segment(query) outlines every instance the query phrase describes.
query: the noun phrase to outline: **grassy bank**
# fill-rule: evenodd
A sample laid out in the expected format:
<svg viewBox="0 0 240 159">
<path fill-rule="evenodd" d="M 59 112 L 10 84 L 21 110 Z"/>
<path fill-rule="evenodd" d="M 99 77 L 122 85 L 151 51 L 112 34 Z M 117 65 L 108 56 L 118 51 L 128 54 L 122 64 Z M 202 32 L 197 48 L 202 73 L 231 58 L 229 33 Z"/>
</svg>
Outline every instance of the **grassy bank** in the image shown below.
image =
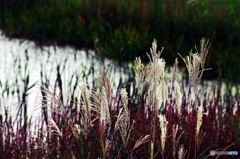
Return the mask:
<svg viewBox="0 0 240 159">
<path fill-rule="evenodd" d="M 165 48 L 165 53 L 164 57 L 168 63 L 173 63 L 178 51 L 185 56 L 191 48 L 194 50 L 194 45 L 199 42 L 191 39 L 199 39 L 203 37 L 209 38 L 213 45 L 209 59 L 206 63 L 210 67 L 214 68 L 212 73 L 206 73 L 206 77 L 213 78 L 222 77 L 226 80 L 239 81 L 240 77 L 240 73 L 238 69 L 240 65 L 238 61 L 240 57 L 240 19 L 240 13 L 238 9 L 240 5 L 238 1 L 218 0 L 202 0 L 163 0 L 159 1 L 151 0 L 134 0 L 130 1 L 126 0 L 121 1 L 113 0 L 42 0 L 1 0 L 0 5 L 0 27 L 8 36 L 15 37 L 24 37 L 35 41 L 40 44 L 47 44 L 70 45 L 79 48 L 94 48 L 100 55 L 123 61 L 132 61 L 136 56 L 140 56 L 143 60 L 148 61 L 145 53 L 148 49 L 149 43 L 155 37 L 161 46 Z M 210 59 L 213 62 L 209 63 Z"/>
<path fill-rule="evenodd" d="M 25 89 L 21 89 L 17 92 L 22 98 L 19 102 L 19 115 L 13 118 L 8 112 L 10 105 L 3 105 L 4 110 L 0 117 L 0 152 L 2 158 L 55 158 L 60 159 L 100 158 L 104 159 L 108 158 L 116 159 L 131 158 L 165 158 L 184 159 L 210 158 L 210 150 L 223 151 L 239 151 L 240 141 L 239 130 L 240 132 L 240 122 L 239 118 L 240 110 L 240 101 L 239 90 L 236 95 L 231 95 L 228 91 L 221 92 L 221 85 L 211 87 L 209 90 L 207 85 L 201 85 L 202 72 L 207 69 L 204 65 L 208 51 L 208 44 L 203 39 L 200 52 L 194 53 L 182 59 L 187 65 L 189 76 L 188 83 L 178 78 L 178 62 L 175 61 L 170 78 L 166 78 L 165 68 L 166 64 L 164 60 L 157 52 L 158 48 L 155 40 L 152 44 L 149 56 L 149 61 L 147 65 L 142 65 L 140 57 L 134 61 L 134 78 L 124 82 L 119 86 L 116 94 L 113 93 L 113 83 L 110 82 L 109 75 L 102 69 L 91 90 L 86 84 L 79 84 L 80 79 L 76 81 L 70 80 L 75 83 L 68 96 L 68 100 L 64 102 L 62 91 L 56 91 L 62 89 L 62 77 L 57 75 L 53 90 L 49 84 L 47 77 L 42 79 L 41 95 L 39 101 L 38 108 L 42 110 L 42 117 L 35 123 L 31 122 L 31 116 L 27 116 L 28 107 L 27 102 L 29 90 L 36 85 L 30 86 L 27 81 L 28 75 L 23 80 Z M 1 104 L 12 93 L 6 93 L 4 88 L 1 94 Z M 94 72 L 89 72 L 89 77 Z M 41 74 L 45 74 L 42 69 Z M 187 61 L 188 57 L 192 60 Z M 230 158 L 235 156 L 226 156 Z M 221 156 L 215 155 L 216 158 Z"/>
</svg>

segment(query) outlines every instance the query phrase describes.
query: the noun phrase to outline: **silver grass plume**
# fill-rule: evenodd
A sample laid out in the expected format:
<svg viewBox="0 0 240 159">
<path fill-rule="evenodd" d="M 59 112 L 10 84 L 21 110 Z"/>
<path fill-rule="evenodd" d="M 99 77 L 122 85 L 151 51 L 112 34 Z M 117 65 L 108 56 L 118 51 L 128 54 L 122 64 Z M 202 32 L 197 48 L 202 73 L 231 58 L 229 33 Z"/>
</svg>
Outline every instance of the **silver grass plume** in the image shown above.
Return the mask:
<svg viewBox="0 0 240 159">
<path fill-rule="evenodd" d="M 99 119 L 100 122 L 99 127 L 99 135 L 100 139 L 99 139 L 102 151 L 102 158 L 106 158 L 108 151 L 111 145 L 111 139 L 110 141 L 111 135 L 110 129 L 112 124 L 111 121 L 111 115 L 110 115 L 112 100 L 112 94 L 111 85 L 106 73 L 104 70 L 101 70 L 100 75 L 101 75 L 97 80 L 97 82 L 99 89 L 93 91 L 92 95 L 93 101 L 92 106 L 92 110 L 97 113 L 97 118 L 95 119 Z"/>
<path fill-rule="evenodd" d="M 54 92 L 47 88 L 43 86 L 41 86 L 41 91 L 45 93 L 46 94 L 44 102 L 42 99 L 43 104 L 44 103 L 46 103 L 44 107 L 48 108 L 48 105 L 51 109 L 51 112 L 55 112 L 57 114 L 62 115 L 64 111 L 64 107 L 62 101 L 61 103 L 61 98 L 60 94 L 59 96 L 54 93 Z"/>
<path fill-rule="evenodd" d="M 161 142 L 162 152 L 166 151 L 165 150 L 166 137 L 167 133 L 167 127 L 168 121 L 167 121 L 165 116 L 163 115 L 158 115 L 160 127 L 161 133 Z"/>
<path fill-rule="evenodd" d="M 120 90 L 122 91 L 120 92 L 123 104 L 123 107 L 120 111 L 118 115 L 118 117 L 115 126 L 115 131 L 119 130 L 123 143 L 124 147 L 126 148 L 127 143 L 129 139 L 131 131 L 133 125 L 133 123 L 131 127 L 130 120 L 130 112 L 128 108 L 128 95 L 125 88 Z"/>
<path fill-rule="evenodd" d="M 180 57 L 182 58 L 186 65 L 188 72 L 189 76 L 190 86 L 192 85 L 194 88 L 195 93 L 197 90 L 196 88 L 197 86 L 200 82 L 204 71 L 210 69 L 205 69 L 205 63 L 206 59 L 210 46 L 209 41 L 204 38 L 202 38 L 200 42 L 200 54 L 198 51 L 195 53 L 190 52 L 189 55 L 184 58 L 179 54 Z"/>
<path fill-rule="evenodd" d="M 92 104 L 92 110 L 96 112 L 98 116 L 97 116 L 100 120 L 101 123 L 105 125 L 105 124 L 109 124 L 107 125 L 111 126 L 111 119 L 110 115 L 112 100 L 112 94 L 111 85 L 106 73 L 104 70 L 101 70 L 100 74 L 101 76 L 97 79 L 97 83 L 99 87 L 99 89 L 93 91 L 92 96 L 93 100 L 94 100 Z"/>
<path fill-rule="evenodd" d="M 82 115 L 81 119 L 81 123 L 83 126 L 83 130 L 85 137 L 86 137 L 89 131 L 91 126 L 92 126 L 92 104 L 90 100 L 91 94 L 90 90 L 87 89 L 85 84 L 81 84 L 83 85 L 80 85 L 81 95 L 83 100 L 82 109 L 80 111 L 81 117 Z"/>
<path fill-rule="evenodd" d="M 148 98 L 147 98 L 151 109 L 157 109 L 160 103 L 160 102 L 165 100 L 165 93 L 163 88 L 165 87 L 164 75 L 165 67 L 166 63 L 165 63 L 164 59 L 160 58 L 161 53 L 162 53 L 163 49 L 159 52 L 157 52 L 157 42 L 155 39 L 152 44 L 152 48 L 150 48 L 150 54 L 151 55 L 147 54 L 149 58 L 150 61 L 148 67 L 146 68 L 148 72 L 146 75 L 146 80 L 148 87 Z"/>
<path fill-rule="evenodd" d="M 143 91 L 143 84 L 144 80 L 143 82 L 144 76 L 144 66 L 141 62 L 141 58 L 139 57 L 137 58 L 136 56 L 136 59 L 134 61 L 134 67 L 135 75 L 136 87 L 137 85 L 139 95 L 141 95 Z"/>
<path fill-rule="evenodd" d="M 183 96 L 181 91 L 179 83 L 176 81 L 174 81 L 174 92 L 176 104 L 177 111 L 180 116 L 181 111 L 182 97 Z"/>
</svg>

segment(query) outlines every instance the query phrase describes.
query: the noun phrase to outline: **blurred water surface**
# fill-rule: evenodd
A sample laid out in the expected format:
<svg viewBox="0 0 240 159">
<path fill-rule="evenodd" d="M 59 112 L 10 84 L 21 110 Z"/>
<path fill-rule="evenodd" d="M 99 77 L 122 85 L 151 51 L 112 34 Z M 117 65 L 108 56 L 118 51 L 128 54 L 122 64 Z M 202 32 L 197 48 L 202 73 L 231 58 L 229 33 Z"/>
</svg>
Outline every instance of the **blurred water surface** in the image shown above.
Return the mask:
<svg viewBox="0 0 240 159">
<path fill-rule="evenodd" d="M 64 103 L 67 103 L 73 87 L 76 82 L 77 78 L 79 78 L 77 84 L 86 83 L 88 87 L 92 87 L 94 81 L 99 75 L 101 69 L 106 69 L 114 87 L 113 90 L 115 93 L 120 80 L 124 81 L 127 77 L 127 73 L 129 70 L 124 69 L 115 62 L 107 59 L 103 59 L 95 55 L 93 51 L 76 50 L 69 47 L 63 47 L 49 46 L 40 48 L 30 41 L 19 39 L 10 40 L 0 33 L 0 56 L 1 54 L 0 63 L 1 99 L 1 104 L 0 113 L 4 115 L 7 109 L 14 117 L 21 107 L 22 98 L 24 91 L 24 87 L 26 84 L 26 79 L 29 78 L 28 88 L 30 88 L 27 92 L 27 106 L 28 116 L 35 118 L 40 115 L 41 109 L 35 109 L 39 106 L 41 106 L 41 96 L 40 87 L 43 84 L 48 84 L 51 89 L 55 87 L 57 76 L 58 75 L 57 68 L 59 68 L 59 72 L 61 76 L 63 91 L 63 99 Z"/>
</svg>

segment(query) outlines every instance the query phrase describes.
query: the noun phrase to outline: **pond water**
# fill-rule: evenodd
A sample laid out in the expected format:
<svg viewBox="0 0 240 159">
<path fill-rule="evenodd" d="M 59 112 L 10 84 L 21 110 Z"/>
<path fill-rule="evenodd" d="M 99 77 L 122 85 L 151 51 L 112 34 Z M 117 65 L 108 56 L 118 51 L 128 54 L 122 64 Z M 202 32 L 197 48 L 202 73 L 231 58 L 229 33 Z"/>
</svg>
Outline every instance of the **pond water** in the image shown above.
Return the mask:
<svg viewBox="0 0 240 159">
<path fill-rule="evenodd" d="M 93 51 L 74 50 L 73 48 L 67 47 L 58 47 L 52 46 L 40 48 L 30 41 L 19 39 L 10 40 L 0 33 L 0 70 L 1 92 L 2 96 L 0 97 L 1 103 L 0 114 L 4 115 L 6 110 L 15 117 L 19 109 L 22 99 L 22 94 L 24 91 L 24 83 L 29 75 L 29 82 L 28 87 L 34 86 L 27 91 L 28 96 L 27 100 L 28 112 L 28 116 L 35 118 L 41 113 L 41 109 L 36 109 L 41 103 L 41 96 L 40 87 L 43 83 L 47 83 L 53 88 L 55 84 L 57 76 L 57 68 L 59 65 L 59 71 L 61 75 L 63 90 L 64 103 L 66 103 L 68 99 L 73 86 L 77 78 L 80 77 L 78 83 L 87 83 L 88 87 L 92 87 L 92 83 L 99 75 L 100 70 L 103 68 L 107 71 L 112 82 L 117 86 L 121 77 L 123 81 L 127 78 L 128 69 L 120 68 L 116 62 L 106 59 L 102 59 L 95 55 Z M 41 79 L 41 71 L 43 77 Z"/>
</svg>

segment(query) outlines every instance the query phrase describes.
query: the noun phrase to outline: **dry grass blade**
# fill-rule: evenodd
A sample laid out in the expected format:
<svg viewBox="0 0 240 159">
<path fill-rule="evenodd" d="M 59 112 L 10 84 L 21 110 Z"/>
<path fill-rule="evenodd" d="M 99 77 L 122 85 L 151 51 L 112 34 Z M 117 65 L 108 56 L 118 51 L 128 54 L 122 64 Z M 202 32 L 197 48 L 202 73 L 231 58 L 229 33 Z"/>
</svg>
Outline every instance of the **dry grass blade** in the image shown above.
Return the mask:
<svg viewBox="0 0 240 159">
<path fill-rule="evenodd" d="M 56 133 L 58 135 L 62 137 L 62 133 L 57 125 L 53 119 L 50 119 L 49 121 L 49 125 L 48 125 L 52 130 L 51 131 L 52 133 Z"/>
<path fill-rule="evenodd" d="M 45 93 L 46 97 L 45 96 L 45 101 L 41 101 L 45 103 L 46 107 L 48 106 L 46 105 L 49 105 L 51 109 L 51 112 L 54 112 L 58 114 L 62 115 L 64 111 L 64 109 L 63 105 L 61 101 L 61 97 L 54 94 L 53 91 L 52 91 L 49 89 L 43 86 L 41 86 L 41 91 Z"/>
<path fill-rule="evenodd" d="M 87 114 L 90 119 L 91 119 L 91 112 L 92 108 L 91 107 L 90 96 L 91 94 L 89 90 L 87 89 L 85 84 L 84 84 L 80 86 L 80 89 L 81 91 L 84 104 L 82 105 L 84 110 Z"/>
<path fill-rule="evenodd" d="M 178 152 L 178 159 L 184 159 L 187 152 L 188 151 L 184 150 L 184 146 L 182 145 L 181 145 Z"/>
<path fill-rule="evenodd" d="M 75 139 L 79 139 L 79 130 L 78 129 L 73 122 L 72 119 L 69 119 L 68 123 L 72 131 L 72 133 L 75 138 Z"/>
<path fill-rule="evenodd" d="M 134 146 L 133 149 L 133 150 L 137 148 L 143 144 L 149 142 L 150 140 L 150 135 L 145 135 L 147 136 L 141 137 L 136 141 Z"/>
<path fill-rule="evenodd" d="M 172 89 L 171 92 L 174 88 L 174 83 L 176 79 L 176 75 L 178 67 L 178 60 L 176 57 L 175 62 L 173 67 L 172 80 Z"/>
<path fill-rule="evenodd" d="M 200 128 L 202 124 L 203 110 L 203 100 L 202 98 L 200 107 L 198 107 L 197 114 L 197 121 L 196 132 L 196 136 L 200 135 L 199 134 Z"/>
</svg>

